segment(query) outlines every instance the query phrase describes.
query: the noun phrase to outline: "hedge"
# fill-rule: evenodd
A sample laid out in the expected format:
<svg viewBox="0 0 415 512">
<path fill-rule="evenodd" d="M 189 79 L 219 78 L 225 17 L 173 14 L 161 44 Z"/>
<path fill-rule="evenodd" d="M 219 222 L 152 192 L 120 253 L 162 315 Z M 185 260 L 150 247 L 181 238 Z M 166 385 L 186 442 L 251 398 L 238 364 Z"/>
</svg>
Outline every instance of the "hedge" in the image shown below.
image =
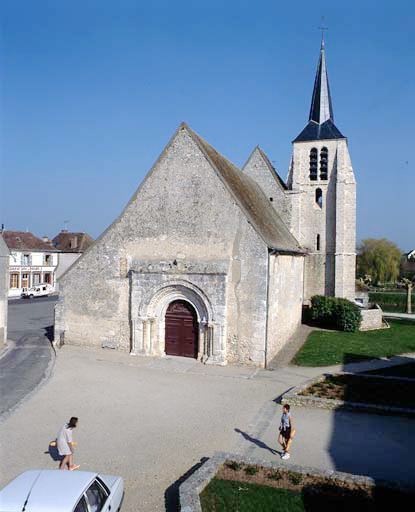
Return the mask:
<svg viewBox="0 0 415 512">
<path fill-rule="evenodd" d="M 401 293 L 373 292 L 369 292 L 369 300 L 370 302 L 379 304 L 382 308 L 383 305 L 388 306 L 400 307 L 404 311 L 406 307 L 407 297 L 407 293 Z M 411 299 L 413 309 L 415 307 L 415 296 L 413 293 Z"/>
<path fill-rule="evenodd" d="M 353 332 L 358 330 L 362 319 L 361 308 L 355 304 L 346 299 L 316 295 L 312 297 L 311 318 L 320 324 L 329 327 L 335 327 L 339 330 Z"/>
</svg>

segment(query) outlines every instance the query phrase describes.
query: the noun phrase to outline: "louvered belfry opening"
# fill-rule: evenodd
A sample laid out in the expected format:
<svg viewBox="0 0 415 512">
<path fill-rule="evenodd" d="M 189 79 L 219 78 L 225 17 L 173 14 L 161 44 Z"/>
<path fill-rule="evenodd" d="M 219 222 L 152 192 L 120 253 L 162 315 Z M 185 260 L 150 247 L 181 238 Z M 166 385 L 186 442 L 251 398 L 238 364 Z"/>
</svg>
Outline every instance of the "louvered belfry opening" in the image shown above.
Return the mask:
<svg viewBox="0 0 415 512">
<path fill-rule="evenodd" d="M 317 180 L 318 168 L 318 153 L 316 148 L 312 148 L 310 151 L 310 180 Z"/>
<path fill-rule="evenodd" d="M 186 301 L 182 300 L 177 300 L 170 303 L 167 310 L 165 318 L 165 349 L 166 355 L 170 355 L 186 357 L 197 358 L 198 350 L 198 339 L 199 327 L 196 312 L 192 305 Z"/>
<path fill-rule="evenodd" d="M 328 178 L 328 149 L 325 147 L 323 147 L 320 152 L 320 179 L 323 180 L 327 180 Z"/>
</svg>

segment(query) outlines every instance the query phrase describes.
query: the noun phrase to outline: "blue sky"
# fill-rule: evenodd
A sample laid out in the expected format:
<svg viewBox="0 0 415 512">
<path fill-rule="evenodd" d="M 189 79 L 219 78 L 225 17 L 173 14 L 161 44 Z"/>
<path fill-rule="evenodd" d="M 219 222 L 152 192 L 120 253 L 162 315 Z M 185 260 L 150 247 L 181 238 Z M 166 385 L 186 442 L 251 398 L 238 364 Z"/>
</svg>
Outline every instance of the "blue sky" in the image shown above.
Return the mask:
<svg viewBox="0 0 415 512">
<path fill-rule="evenodd" d="M 242 166 L 256 144 L 260 144 L 285 180 L 292 149 L 291 142 L 306 125 L 319 52 L 321 16 L 325 16 L 327 62 L 336 125 L 348 138 L 352 160 L 358 182 L 357 239 L 387 237 L 405 251 L 415 248 L 414 208 L 415 172 L 414 138 L 415 98 L 415 4 L 411 2 L 348 2 L 334 6 L 332 2 L 209 1 L 149 2 L 133 1 L 38 1 L 3 1 L 0 24 L 1 134 L 0 222 L 8 229 L 29 230 L 38 235 L 55 236 L 69 219 L 68 229 L 87 232 L 96 238 L 121 211 L 182 120 L 187 122 L 193 129 L 238 166 Z"/>
</svg>

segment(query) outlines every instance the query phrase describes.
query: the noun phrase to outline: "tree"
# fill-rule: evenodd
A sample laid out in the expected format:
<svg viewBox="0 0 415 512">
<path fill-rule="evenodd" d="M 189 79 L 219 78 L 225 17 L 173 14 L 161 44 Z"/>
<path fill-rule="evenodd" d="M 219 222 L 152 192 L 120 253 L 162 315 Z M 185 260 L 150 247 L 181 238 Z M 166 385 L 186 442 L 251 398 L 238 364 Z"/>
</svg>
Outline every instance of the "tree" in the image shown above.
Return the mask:
<svg viewBox="0 0 415 512">
<path fill-rule="evenodd" d="M 384 238 L 380 239 L 371 239 L 370 238 L 362 241 L 358 248 L 357 269 L 357 273 L 359 277 L 363 277 L 369 274 L 375 284 L 390 282 L 395 282 L 399 275 L 401 252 L 399 248 L 392 242 Z"/>
</svg>

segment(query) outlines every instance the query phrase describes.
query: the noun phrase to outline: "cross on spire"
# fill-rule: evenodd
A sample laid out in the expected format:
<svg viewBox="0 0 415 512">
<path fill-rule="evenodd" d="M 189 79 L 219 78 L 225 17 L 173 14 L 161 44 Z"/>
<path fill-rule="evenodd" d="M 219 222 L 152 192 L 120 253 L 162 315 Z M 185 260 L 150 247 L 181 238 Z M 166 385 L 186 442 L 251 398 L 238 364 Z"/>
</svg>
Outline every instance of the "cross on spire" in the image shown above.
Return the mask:
<svg viewBox="0 0 415 512">
<path fill-rule="evenodd" d="M 321 30 L 322 33 L 321 48 L 324 48 L 325 43 L 324 38 L 324 31 L 327 30 L 328 30 L 328 28 L 325 24 L 325 17 L 323 16 L 322 15 L 321 26 L 317 27 Z"/>
</svg>

